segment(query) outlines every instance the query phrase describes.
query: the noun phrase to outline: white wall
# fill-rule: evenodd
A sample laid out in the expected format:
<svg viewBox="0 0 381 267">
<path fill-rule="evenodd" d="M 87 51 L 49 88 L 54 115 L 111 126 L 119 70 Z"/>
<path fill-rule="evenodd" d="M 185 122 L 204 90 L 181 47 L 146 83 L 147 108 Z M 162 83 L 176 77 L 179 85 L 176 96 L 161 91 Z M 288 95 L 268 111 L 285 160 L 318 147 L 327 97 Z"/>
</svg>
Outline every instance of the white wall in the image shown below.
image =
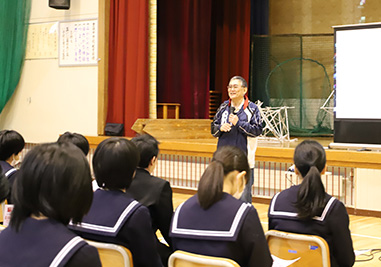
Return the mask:
<svg viewBox="0 0 381 267">
<path fill-rule="evenodd" d="M 98 66 L 80 67 L 58 67 L 58 59 L 39 59 L 37 60 L 26 60 L 18 87 L 0 115 L 0 129 L 14 129 L 21 133 L 27 142 L 35 143 L 55 141 L 62 132 L 69 131 L 95 136 L 97 135 L 98 91 Z M 72 20 L 98 18 L 98 0 L 71 0 L 71 9 L 66 11 L 49 8 L 47 0 L 32 0 L 30 23 L 56 22 L 66 20 Z"/>
<path fill-rule="evenodd" d="M 381 170 L 368 169 L 356 168 L 356 175 L 355 173 L 356 181 L 355 187 L 356 189 L 356 197 L 355 199 L 356 203 L 355 208 L 368 210 L 381 211 L 380 193 L 381 191 L 381 183 L 380 179 L 381 175 Z"/>
</svg>

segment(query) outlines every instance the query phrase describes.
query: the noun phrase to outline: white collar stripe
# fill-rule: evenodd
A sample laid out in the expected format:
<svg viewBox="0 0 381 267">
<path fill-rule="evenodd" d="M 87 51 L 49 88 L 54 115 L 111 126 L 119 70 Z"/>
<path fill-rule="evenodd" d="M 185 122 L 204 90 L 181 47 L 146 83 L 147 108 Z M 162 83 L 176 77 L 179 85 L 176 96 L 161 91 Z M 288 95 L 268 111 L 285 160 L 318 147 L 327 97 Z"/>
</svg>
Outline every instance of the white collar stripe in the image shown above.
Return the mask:
<svg viewBox="0 0 381 267">
<path fill-rule="evenodd" d="M 235 234 L 237 230 L 239 224 L 246 209 L 250 207 L 251 203 L 242 203 L 235 216 L 231 226 L 229 230 L 227 231 L 219 231 L 203 230 L 199 230 L 180 228 L 177 227 L 179 213 L 181 208 L 182 208 L 182 203 L 178 208 L 175 213 L 173 226 L 172 231 L 173 233 L 177 234 L 181 234 L 197 236 L 221 237 L 233 237 Z"/>
<path fill-rule="evenodd" d="M 274 209 L 275 203 L 277 198 L 280 193 L 279 191 L 273 198 L 272 202 L 271 203 L 270 210 L 270 214 L 273 214 L 275 212 Z"/>
<path fill-rule="evenodd" d="M 179 229 L 177 227 L 178 218 L 180 211 L 182 207 L 185 202 L 184 202 L 182 203 L 181 203 L 175 211 L 173 221 L 172 228 L 173 230 L 171 231 Z"/>
<path fill-rule="evenodd" d="M 8 177 L 13 173 L 18 170 L 15 168 L 13 168 L 9 170 L 5 173 L 6 178 L 7 177 Z"/>
<path fill-rule="evenodd" d="M 278 193 L 274 196 L 270 209 L 270 215 L 286 216 L 291 217 L 297 217 L 298 215 L 297 213 L 282 211 L 275 211 L 274 208 L 277 198 L 280 193 Z M 321 215 L 322 216 L 317 216 L 313 217 L 314 220 L 323 221 L 324 221 L 325 218 L 327 214 L 335 199 L 334 197 L 331 197 L 327 204 L 326 205 Z"/>
<path fill-rule="evenodd" d="M 73 238 L 60 250 L 60 251 L 56 256 L 50 265 L 50 267 L 53 267 L 58 266 L 68 253 L 79 243 L 83 241 L 83 240 L 81 237 L 77 236 Z"/>
<path fill-rule="evenodd" d="M 128 205 L 122 213 L 113 227 L 97 225 L 96 224 L 84 223 L 83 222 L 77 227 L 105 232 L 114 233 L 117 231 L 124 220 L 125 218 L 136 205 L 140 203 L 139 202 L 135 200 Z"/>
<path fill-rule="evenodd" d="M 313 219 L 321 221 L 324 221 L 325 218 L 328 212 L 328 211 L 332 205 L 335 199 L 334 197 L 331 197 L 324 209 L 321 216 L 320 217 L 316 216 Z"/>
</svg>

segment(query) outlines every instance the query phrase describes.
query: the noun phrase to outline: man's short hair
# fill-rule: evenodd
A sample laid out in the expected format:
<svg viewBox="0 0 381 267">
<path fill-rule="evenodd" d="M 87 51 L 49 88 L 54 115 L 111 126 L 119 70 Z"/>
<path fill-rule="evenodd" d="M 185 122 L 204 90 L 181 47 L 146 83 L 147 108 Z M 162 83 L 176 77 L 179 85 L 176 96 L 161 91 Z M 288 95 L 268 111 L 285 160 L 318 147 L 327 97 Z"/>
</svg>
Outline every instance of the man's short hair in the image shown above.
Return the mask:
<svg viewBox="0 0 381 267">
<path fill-rule="evenodd" d="M 148 134 L 144 134 L 133 138 L 131 140 L 137 147 L 139 151 L 140 155 L 140 161 L 138 165 L 141 168 L 146 168 L 150 165 L 149 164 L 153 157 L 157 157 L 159 152 L 159 147 L 158 149 L 159 142 L 152 136 Z"/>
<path fill-rule="evenodd" d="M 239 76 L 233 76 L 230 80 L 230 81 L 235 80 L 240 80 L 241 82 L 241 86 L 245 88 L 249 87 L 248 86 L 246 81 L 243 77 Z"/>
</svg>

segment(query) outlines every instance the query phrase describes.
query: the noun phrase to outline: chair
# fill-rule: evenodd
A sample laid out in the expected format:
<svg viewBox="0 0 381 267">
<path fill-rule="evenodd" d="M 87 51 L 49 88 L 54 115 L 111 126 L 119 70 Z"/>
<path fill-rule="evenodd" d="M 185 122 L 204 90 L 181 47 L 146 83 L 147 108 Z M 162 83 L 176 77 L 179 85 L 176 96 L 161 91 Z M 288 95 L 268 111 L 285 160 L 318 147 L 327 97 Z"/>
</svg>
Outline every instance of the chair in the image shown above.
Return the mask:
<svg viewBox="0 0 381 267">
<path fill-rule="evenodd" d="M 1 201 L 0 208 L 0 222 L 3 223 L 4 219 L 4 215 L 5 205 L 9 204 L 8 203 L 6 198 L 2 203 Z"/>
<path fill-rule="evenodd" d="M 170 118 L 179 119 L 180 110 L 180 106 L 182 106 L 178 103 L 157 103 L 157 118 L 168 119 Z"/>
<path fill-rule="evenodd" d="M 330 267 L 330 257 L 328 245 L 324 239 L 318 236 L 292 233 L 274 230 L 270 230 L 265 234 L 271 254 L 283 260 L 298 260 L 289 266 L 295 267 L 300 266 L 308 266 L 313 267 L 315 266 Z"/>
<path fill-rule="evenodd" d="M 0 205 L 0 223 L 3 223 L 3 212 L 5 203 L 3 201 Z"/>
<path fill-rule="evenodd" d="M 109 243 L 105 243 L 87 240 L 86 241 L 87 243 L 97 248 L 100 258 L 103 267 L 133 267 L 133 261 L 131 253 L 128 249 L 120 245 L 113 244 Z"/>
<path fill-rule="evenodd" d="M 232 260 L 227 258 L 207 256 L 177 250 L 170 255 L 168 263 L 168 267 L 206 267 L 210 266 L 227 267 L 240 267 L 236 262 Z"/>
</svg>

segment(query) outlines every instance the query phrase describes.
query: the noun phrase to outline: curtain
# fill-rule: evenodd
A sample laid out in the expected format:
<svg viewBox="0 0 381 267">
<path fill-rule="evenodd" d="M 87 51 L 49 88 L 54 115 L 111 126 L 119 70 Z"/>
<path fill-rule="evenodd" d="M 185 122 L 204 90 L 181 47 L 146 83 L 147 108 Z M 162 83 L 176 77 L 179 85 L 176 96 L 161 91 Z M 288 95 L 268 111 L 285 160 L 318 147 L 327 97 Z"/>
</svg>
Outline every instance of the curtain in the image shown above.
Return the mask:
<svg viewBox="0 0 381 267">
<path fill-rule="evenodd" d="M 110 7 L 109 49 L 109 71 L 108 94 L 108 105 L 107 122 L 116 123 L 123 123 L 125 130 L 125 136 L 134 136 L 135 132 L 130 129 L 137 118 L 148 118 L 149 114 L 149 84 L 148 61 L 148 0 L 111 0 Z"/>
<path fill-rule="evenodd" d="M 158 0 L 158 63 L 157 72 L 158 76 L 157 85 L 157 101 L 167 103 L 180 103 L 180 117 L 197 119 L 204 118 L 208 118 L 210 74 L 210 44 L 211 22 L 211 8 L 212 0 Z"/>
<path fill-rule="evenodd" d="M 0 114 L 14 92 L 19 81 L 25 56 L 27 36 L 28 26 L 30 14 L 31 0 L 4 0 L 0 2 L 0 82 Z"/>
<path fill-rule="evenodd" d="M 212 76 L 211 85 L 212 90 L 221 91 L 223 100 L 227 100 L 228 96 L 226 87 L 231 77 L 237 75 L 242 76 L 249 83 L 250 43 L 250 18 L 251 0 L 213 0 L 212 32 L 213 32 L 212 49 L 211 72 L 215 74 Z"/>
</svg>

